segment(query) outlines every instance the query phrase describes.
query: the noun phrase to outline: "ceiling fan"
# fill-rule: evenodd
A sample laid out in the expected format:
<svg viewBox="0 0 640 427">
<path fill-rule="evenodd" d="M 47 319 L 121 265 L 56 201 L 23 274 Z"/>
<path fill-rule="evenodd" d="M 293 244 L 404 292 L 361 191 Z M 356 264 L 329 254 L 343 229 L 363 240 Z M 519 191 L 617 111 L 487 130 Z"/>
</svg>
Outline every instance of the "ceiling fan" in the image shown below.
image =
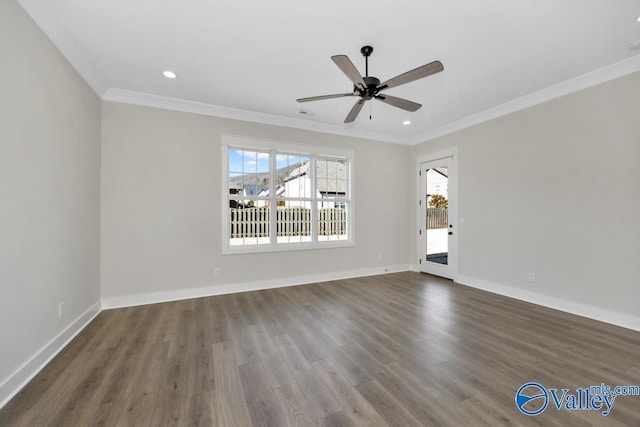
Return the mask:
<svg viewBox="0 0 640 427">
<path fill-rule="evenodd" d="M 360 97 L 343 122 L 350 123 L 356 119 L 366 101 L 375 99 L 404 110 L 412 112 L 417 111 L 422 105 L 408 100 L 379 93 L 385 90 L 420 79 L 444 70 L 443 64 L 439 61 L 434 61 L 399 75 L 381 83 L 379 79 L 368 75 L 368 58 L 374 50 L 371 46 L 363 46 L 360 51 L 365 58 L 366 73 L 363 78 L 347 55 L 335 55 L 330 58 L 354 84 L 353 93 L 346 93 L 311 97 L 296 99 L 299 103 L 312 101 L 355 96 Z"/>
</svg>

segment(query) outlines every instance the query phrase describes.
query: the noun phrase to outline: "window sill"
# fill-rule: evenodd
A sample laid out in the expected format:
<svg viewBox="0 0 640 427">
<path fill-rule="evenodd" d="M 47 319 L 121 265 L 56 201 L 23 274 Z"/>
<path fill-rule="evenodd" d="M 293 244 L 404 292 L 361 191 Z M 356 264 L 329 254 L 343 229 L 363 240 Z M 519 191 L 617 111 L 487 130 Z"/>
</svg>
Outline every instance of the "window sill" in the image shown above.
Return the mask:
<svg viewBox="0 0 640 427">
<path fill-rule="evenodd" d="M 272 245 L 231 246 L 224 246 L 222 249 L 222 255 L 254 254 L 258 253 L 279 252 L 285 252 L 305 250 L 331 249 L 336 248 L 341 248 L 354 247 L 355 243 L 352 241 L 332 241 L 312 243 L 299 243 L 281 244 L 276 246 Z"/>
</svg>

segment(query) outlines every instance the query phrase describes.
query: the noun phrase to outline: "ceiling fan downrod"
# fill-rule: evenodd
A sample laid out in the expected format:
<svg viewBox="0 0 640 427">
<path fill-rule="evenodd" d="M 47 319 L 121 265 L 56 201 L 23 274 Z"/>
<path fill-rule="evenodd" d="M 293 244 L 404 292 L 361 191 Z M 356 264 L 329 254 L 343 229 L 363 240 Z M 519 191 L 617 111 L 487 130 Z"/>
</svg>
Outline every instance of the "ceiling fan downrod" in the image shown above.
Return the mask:
<svg viewBox="0 0 640 427">
<path fill-rule="evenodd" d="M 368 57 L 372 54 L 373 50 L 373 47 L 366 45 L 368 46 L 363 46 L 360 51 L 365 58 L 365 75 L 364 79 L 368 86 L 370 83 L 369 79 L 368 66 Z M 370 110 L 369 115 L 369 119 L 372 120 L 372 104 L 369 104 L 369 108 Z M 379 80 L 377 83 L 374 82 L 376 85 L 379 84 Z"/>
<path fill-rule="evenodd" d="M 385 94 L 379 92 L 411 82 L 445 70 L 442 63 L 437 60 L 396 76 L 382 83 L 377 77 L 369 76 L 368 65 L 368 58 L 374 50 L 371 46 L 366 45 L 361 48 L 361 53 L 365 58 L 365 74 L 364 78 L 346 55 L 335 55 L 330 58 L 349 79 L 353 84 L 352 92 L 301 98 L 297 99 L 297 102 L 305 102 L 348 97 L 359 97 L 345 119 L 344 123 L 352 123 L 358 116 L 365 102 L 375 99 L 387 104 L 410 112 L 414 112 L 421 108 L 421 104 L 415 102 Z M 370 104 L 370 120 L 372 117 Z"/>
<path fill-rule="evenodd" d="M 365 58 L 365 77 L 368 77 L 369 73 L 368 72 L 368 57 L 372 54 L 373 50 L 373 47 L 366 45 L 368 46 L 363 46 L 360 51 Z"/>
</svg>

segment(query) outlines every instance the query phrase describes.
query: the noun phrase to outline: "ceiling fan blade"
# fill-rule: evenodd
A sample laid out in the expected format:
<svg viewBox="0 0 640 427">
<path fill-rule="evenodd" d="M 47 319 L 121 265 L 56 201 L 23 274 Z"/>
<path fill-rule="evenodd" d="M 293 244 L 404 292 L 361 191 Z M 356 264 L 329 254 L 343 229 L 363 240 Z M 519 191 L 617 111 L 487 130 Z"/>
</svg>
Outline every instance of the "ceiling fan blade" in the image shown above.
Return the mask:
<svg viewBox="0 0 640 427">
<path fill-rule="evenodd" d="M 333 61 L 353 83 L 354 85 L 358 86 L 362 89 L 365 89 L 367 86 L 362 77 L 350 59 L 345 55 L 336 55 L 331 57 Z"/>
<path fill-rule="evenodd" d="M 382 83 L 378 86 L 378 90 L 382 90 L 402 85 L 428 76 L 445 70 L 443 64 L 439 61 L 435 61 L 401 74 Z"/>
<path fill-rule="evenodd" d="M 396 107 L 407 111 L 414 112 L 418 110 L 423 105 L 408 100 L 384 94 L 385 95 L 378 95 L 374 97 L 383 102 Z"/>
<path fill-rule="evenodd" d="M 341 94 L 336 94 L 320 96 L 302 98 L 295 100 L 300 103 L 305 102 L 315 101 L 329 99 L 346 97 L 355 96 L 355 94 L 351 93 L 345 93 Z"/>
<path fill-rule="evenodd" d="M 354 122 L 361 110 L 365 102 L 365 99 L 361 99 L 356 102 L 356 103 L 351 110 L 345 119 L 344 123 L 350 123 Z"/>
</svg>

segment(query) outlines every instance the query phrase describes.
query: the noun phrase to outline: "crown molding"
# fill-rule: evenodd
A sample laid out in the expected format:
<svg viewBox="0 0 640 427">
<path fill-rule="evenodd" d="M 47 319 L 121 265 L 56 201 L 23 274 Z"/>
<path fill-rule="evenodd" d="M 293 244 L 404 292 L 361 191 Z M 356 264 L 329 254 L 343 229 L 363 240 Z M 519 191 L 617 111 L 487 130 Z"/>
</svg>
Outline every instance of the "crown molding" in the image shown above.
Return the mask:
<svg viewBox="0 0 640 427">
<path fill-rule="evenodd" d="M 311 131 L 380 141 L 405 145 L 417 145 L 497 118 L 521 110 L 636 72 L 640 71 L 640 54 L 632 57 L 527 95 L 410 138 L 396 136 L 361 130 L 348 126 L 338 126 L 262 113 L 161 96 L 113 88 L 107 89 L 102 100 L 219 117 L 307 130 Z"/>
<path fill-rule="evenodd" d="M 481 112 L 410 138 L 407 144 L 415 145 L 471 127 L 494 119 L 557 98 L 636 72 L 640 71 L 640 54 L 621 61 L 565 81 Z"/>
<path fill-rule="evenodd" d="M 81 52 L 77 45 L 51 12 L 47 6 L 47 2 L 32 0 L 18 0 L 19 3 L 98 96 L 107 101 L 117 102 L 240 120 L 307 130 L 318 132 L 406 145 L 415 145 L 480 124 L 505 115 L 635 72 L 640 71 L 640 54 L 524 96 L 412 137 L 405 137 L 361 130 L 351 126 L 341 126 L 318 123 L 312 121 L 244 110 L 113 88 L 108 85 L 100 74 Z"/>
<path fill-rule="evenodd" d="M 108 87 L 102 77 L 92 65 L 85 58 L 76 44 L 55 17 L 55 14 L 48 10 L 47 2 L 28 0 L 18 0 L 18 2 L 36 24 L 64 57 L 93 91 L 101 98 Z"/>
<path fill-rule="evenodd" d="M 109 88 L 101 99 L 105 101 L 145 106 L 156 108 L 204 115 L 286 127 L 318 132 L 406 145 L 409 142 L 407 138 L 362 130 L 349 126 L 338 126 L 320 123 L 311 121 L 256 112 L 192 101 L 144 93 L 114 88 Z"/>
</svg>

